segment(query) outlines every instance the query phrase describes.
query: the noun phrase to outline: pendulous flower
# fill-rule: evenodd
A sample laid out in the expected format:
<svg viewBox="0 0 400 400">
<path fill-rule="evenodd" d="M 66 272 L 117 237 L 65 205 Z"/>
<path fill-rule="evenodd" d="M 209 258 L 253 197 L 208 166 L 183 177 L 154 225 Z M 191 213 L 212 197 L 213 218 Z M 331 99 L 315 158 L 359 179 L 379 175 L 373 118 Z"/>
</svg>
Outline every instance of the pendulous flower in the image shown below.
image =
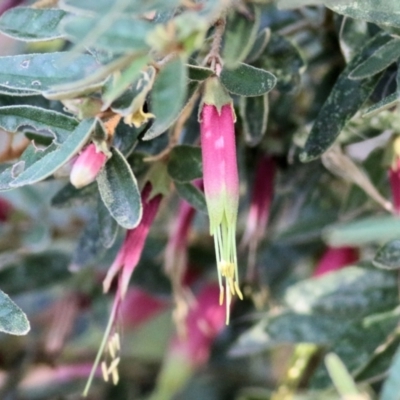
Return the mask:
<svg viewBox="0 0 400 400">
<path fill-rule="evenodd" d="M 95 144 L 91 143 L 78 155 L 72 167 L 70 175 L 70 181 L 73 186 L 77 188 L 81 188 L 93 182 L 96 178 L 107 161 L 109 157 L 100 150 L 98 150 Z"/>
<path fill-rule="evenodd" d="M 239 185 L 234 126 L 235 116 L 231 99 L 222 87 L 217 77 L 212 77 L 206 82 L 205 91 L 199 117 L 200 123 L 204 189 L 210 223 L 210 233 L 214 237 L 220 292 L 220 304 L 223 304 L 224 296 L 223 278 L 225 285 L 227 323 L 229 323 L 229 315 L 231 296 L 236 294 L 241 298 L 243 297 L 239 287 L 239 282 L 235 236 L 239 197 Z"/>
</svg>

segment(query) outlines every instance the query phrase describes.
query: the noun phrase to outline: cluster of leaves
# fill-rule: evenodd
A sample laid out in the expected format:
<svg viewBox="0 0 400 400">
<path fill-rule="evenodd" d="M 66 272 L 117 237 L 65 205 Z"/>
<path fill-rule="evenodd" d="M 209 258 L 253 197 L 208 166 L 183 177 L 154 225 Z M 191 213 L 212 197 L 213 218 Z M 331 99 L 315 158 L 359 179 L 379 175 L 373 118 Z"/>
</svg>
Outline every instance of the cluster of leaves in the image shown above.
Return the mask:
<svg viewBox="0 0 400 400">
<path fill-rule="evenodd" d="M 166 222 L 175 215 L 174 201 L 180 196 L 199 211 L 194 229 L 197 235 L 190 247 L 190 262 L 203 274 L 215 269 L 212 242 L 208 237 L 205 200 L 192 181 L 202 176 L 197 115 L 203 81 L 215 73 L 206 62 L 216 30 L 215 21 L 227 17 L 220 57 L 224 61 L 219 80 L 234 99 L 240 171 L 243 186 L 238 235 L 243 232 L 255 168 L 255 159 L 268 152 L 279 164 L 269 225 L 256 256 L 258 280 L 246 282 L 247 299 L 234 305 L 231 324 L 215 344 L 209 367 L 189 382 L 181 398 L 239 399 L 338 398 L 333 382 L 342 396 L 360 393 L 371 398 L 396 399 L 399 392 L 399 332 L 398 256 L 400 221 L 388 212 L 389 186 L 385 161 L 392 139 L 400 130 L 396 108 L 400 98 L 400 75 L 397 63 L 400 56 L 400 3 L 396 0 L 280 0 L 276 1 L 178 0 L 61 0 L 50 8 L 37 5 L 12 8 L 0 17 L 0 32 L 26 44 L 20 55 L 0 56 L 0 128 L 25 144 L 17 158 L 1 153 L 0 190 L 17 211 L 0 230 L 0 286 L 31 317 L 33 330 L 24 342 L 4 337 L 0 343 L 2 368 L 13 370 L 0 396 L 14 392 L 26 399 L 47 398 L 66 389 L 59 385 L 32 390 L 17 385 L 27 364 L 50 363 L 81 359 L 83 349 L 90 349 L 87 360 L 92 360 L 107 313 L 105 296 L 100 295 L 99 275 L 109 266 L 121 243 L 123 230 L 137 227 L 142 211 L 139 188 L 150 165 L 162 158 L 170 181 L 167 203 L 152 232 L 132 283 L 158 296 L 171 298 L 171 290 L 159 257 L 167 241 Z M 129 395 L 145 396 L 155 381 L 154 360 L 160 362 L 170 324 L 162 317 L 132 339 L 132 350 L 124 352 L 120 386 L 112 392 L 99 385 L 97 394 L 107 398 L 125 398 Z M 62 353 L 46 353 L 45 333 L 40 327 L 41 310 L 65 297 L 65 292 L 79 296 L 79 313 L 71 336 Z M 73 188 L 62 171 L 90 139 L 107 141 L 112 155 L 95 182 L 81 189 Z M 318 278 L 310 276 L 326 246 L 356 246 L 364 261 Z M 24 313 L 1 291 L 0 330 L 23 335 L 30 327 Z M 337 354 L 346 367 L 334 363 L 326 369 L 322 359 L 327 350 Z M 239 253 L 239 264 L 245 276 L 246 251 Z M 332 152 L 332 145 L 348 149 L 357 162 L 341 151 Z M 356 385 L 344 385 L 350 374 Z"/>
</svg>

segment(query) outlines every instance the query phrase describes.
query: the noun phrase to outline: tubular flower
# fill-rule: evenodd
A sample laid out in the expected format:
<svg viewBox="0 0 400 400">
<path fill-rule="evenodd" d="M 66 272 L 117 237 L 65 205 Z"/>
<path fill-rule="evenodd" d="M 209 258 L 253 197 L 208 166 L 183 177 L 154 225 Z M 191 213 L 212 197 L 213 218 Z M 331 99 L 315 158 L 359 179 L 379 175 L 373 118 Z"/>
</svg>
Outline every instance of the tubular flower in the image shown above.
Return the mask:
<svg viewBox="0 0 400 400">
<path fill-rule="evenodd" d="M 210 222 L 210 233 L 214 237 L 220 292 L 220 305 L 224 299 L 224 290 L 222 280 L 225 279 L 226 306 L 227 312 L 227 325 L 229 321 L 229 313 L 231 296 L 237 294 L 241 298 L 243 297 L 239 287 L 235 234 L 239 197 L 239 184 L 237 164 L 234 125 L 235 117 L 231 100 L 219 83 L 218 78 L 214 77 L 208 80 L 200 114 L 201 145 L 202 153 L 204 190 Z"/>
<path fill-rule="evenodd" d="M 155 393 L 152 395 L 151 400 L 167 400 L 171 398 L 182 388 L 193 372 L 207 362 L 210 354 L 210 350 L 213 342 L 217 336 L 223 329 L 225 321 L 224 310 L 218 306 L 217 301 L 219 289 L 218 285 L 213 284 L 206 284 L 200 291 L 196 297 L 194 306 L 189 311 L 186 321 L 186 330 L 187 334 L 183 338 L 176 334 L 171 340 L 158 380 Z"/>
<path fill-rule="evenodd" d="M 393 201 L 393 207 L 394 211 L 396 214 L 400 214 L 400 158 L 399 158 L 395 160 L 395 161 L 392 165 L 389 170 L 389 178 Z"/>
<path fill-rule="evenodd" d="M 328 248 L 323 255 L 314 271 L 313 276 L 320 276 L 326 274 L 326 273 L 335 271 L 352 264 L 357 261 L 358 261 L 359 257 L 357 249 L 350 247 L 339 247 L 337 248 Z"/>
<path fill-rule="evenodd" d="M 249 247 L 251 259 L 249 263 L 252 267 L 255 263 L 255 254 L 257 247 L 265 232 L 269 217 L 270 207 L 274 192 L 274 182 L 276 167 L 274 159 L 269 156 L 263 155 L 257 163 L 256 172 L 251 198 L 250 210 L 248 216 L 245 231 L 242 239 L 241 246 L 245 247 Z"/>
<path fill-rule="evenodd" d="M 101 151 L 97 149 L 95 144 L 92 143 L 84 149 L 77 157 L 72 167 L 70 175 L 70 180 L 71 184 L 77 188 L 81 188 L 93 182 L 105 164 L 108 158 L 106 154 Z"/>
<path fill-rule="evenodd" d="M 152 195 L 152 186 L 149 181 L 144 187 L 141 194 L 143 209 L 142 219 L 136 228 L 128 230 L 124 242 L 108 272 L 103 282 L 103 286 L 104 292 L 108 292 L 112 282 L 117 277 L 117 287 L 109 320 L 102 342 L 85 389 L 83 395 L 87 395 L 91 382 L 99 364 L 102 356 L 105 349 L 107 349 L 108 366 L 105 360 L 101 364 L 104 381 L 108 381 L 111 376 L 113 384 L 117 384 L 119 379 L 117 369 L 120 360 L 119 353 L 120 348 L 119 335 L 114 328 L 114 324 L 121 310 L 121 306 L 127 292 L 130 278 L 140 259 L 150 228 L 158 210 L 162 198 L 161 194 Z M 113 334 L 110 333 L 114 330 Z"/>
</svg>

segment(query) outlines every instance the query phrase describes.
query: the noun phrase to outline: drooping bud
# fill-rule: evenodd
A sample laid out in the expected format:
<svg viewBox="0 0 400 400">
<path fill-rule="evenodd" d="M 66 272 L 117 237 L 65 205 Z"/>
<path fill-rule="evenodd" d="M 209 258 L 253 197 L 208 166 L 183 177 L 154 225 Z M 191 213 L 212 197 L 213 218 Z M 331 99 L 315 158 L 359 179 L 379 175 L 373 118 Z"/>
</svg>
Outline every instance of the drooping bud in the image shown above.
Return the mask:
<svg viewBox="0 0 400 400">
<path fill-rule="evenodd" d="M 229 323 L 229 315 L 231 296 L 237 294 L 242 299 L 242 294 L 239 287 L 235 236 L 239 197 L 239 185 L 234 126 L 235 116 L 231 99 L 219 82 L 217 76 L 207 79 L 201 109 L 199 114 L 200 122 L 204 188 L 210 223 L 210 232 L 214 239 L 217 262 L 218 275 L 220 288 L 220 304 L 223 303 L 224 296 L 223 279 L 225 284 L 227 318 L 226 322 Z"/>
<path fill-rule="evenodd" d="M 84 149 L 78 156 L 75 161 L 72 168 L 70 176 L 70 180 L 71 184 L 77 188 L 81 188 L 93 182 L 109 158 L 100 150 L 98 150 L 95 144 L 92 143 Z"/>
<path fill-rule="evenodd" d="M 344 267 L 352 264 L 358 261 L 359 257 L 357 249 L 350 247 L 339 247 L 337 248 L 328 248 L 319 261 L 317 266 L 314 271 L 313 276 L 320 276 L 324 274 L 338 270 Z"/>
</svg>

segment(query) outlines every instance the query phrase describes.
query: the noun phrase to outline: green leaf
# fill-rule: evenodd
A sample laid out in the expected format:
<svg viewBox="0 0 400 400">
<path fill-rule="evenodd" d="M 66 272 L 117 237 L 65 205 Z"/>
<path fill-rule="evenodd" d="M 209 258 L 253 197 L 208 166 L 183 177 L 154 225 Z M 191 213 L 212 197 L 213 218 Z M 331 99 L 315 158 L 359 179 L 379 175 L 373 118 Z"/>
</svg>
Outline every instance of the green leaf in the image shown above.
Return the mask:
<svg viewBox="0 0 400 400">
<path fill-rule="evenodd" d="M 199 81 L 203 81 L 215 73 L 212 69 L 195 65 L 189 64 L 187 65 L 188 69 L 188 79 L 190 80 Z"/>
<path fill-rule="evenodd" d="M 388 67 L 393 63 L 397 61 L 400 56 L 400 40 L 395 38 L 394 38 L 377 49 L 374 52 L 371 56 L 361 63 L 350 73 L 349 77 L 352 79 L 364 79 L 372 76 L 382 71 Z"/>
<path fill-rule="evenodd" d="M 0 331 L 6 333 L 16 335 L 24 335 L 28 333 L 30 329 L 30 325 L 28 320 L 24 312 L 11 300 L 7 294 L 0 290 Z"/>
<path fill-rule="evenodd" d="M 172 179 L 180 183 L 186 183 L 203 176 L 202 167 L 201 148 L 187 145 L 182 145 L 178 146 L 175 146 L 170 153 L 168 165 L 168 173 Z"/>
<path fill-rule="evenodd" d="M 384 381 L 383 387 L 381 393 L 380 400 L 398 400 L 400 391 L 400 346 L 396 352 L 394 356 L 392 364 L 389 370 L 389 375 L 385 382 Z"/>
<path fill-rule="evenodd" d="M 51 205 L 55 207 L 62 208 L 66 208 L 75 207 L 95 202 L 98 191 L 97 186 L 94 182 L 88 185 L 87 185 L 80 189 L 75 188 L 72 184 L 69 183 L 66 185 L 55 194 L 51 200 Z"/>
<path fill-rule="evenodd" d="M 357 20 L 350 18 L 343 18 L 340 30 L 340 47 L 343 55 L 347 63 L 357 54 L 359 50 L 365 43 L 366 39 L 370 37 L 368 29 L 368 23 L 365 21 Z"/>
<path fill-rule="evenodd" d="M 55 144 L 60 144 L 65 141 L 78 124 L 78 121 L 73 118 L 61 113 L 54 111 L 32 106 L 25 105 L 18 106 L 0 107 L 0 127 L 8 132 L 17 132 L 24 128 L 29 127 L 35 130 L 41 135 L 48 136 L 41 132 L 45 131 L 49 132 L 55 139 Z"/>
<path fill-rule="evenodd" d="M 391 94 L 372 106 L 366 109 L 364 113 L 363 112 L 363 117 L 369 117 L 391 107 L 395 106 L 400 100 L 399 94 L 395 92 L 395 93 Z"/>
<path fill-rule="evenodd" d="M 207 208 L 204 193 L 201 191 L 191 183 L 181 183 L 175 182 L 175 186 L 178 193 L 180 197 L 181 197 L 185 200 L 197 210 L 206 214 L 207 214 Z"/>
<path fill-rule="evenodd" d="M 27 168 L 12 181 L 10 185 L 15 188 L 21 186 L 38 182 L 50 176 L 59 168 L 72 158 L 85 144 L 88 140 L 96 125 L 96 119 L 83 120 L 61 145 L 55 150 L 47 154 L 37 162 Z"/>
<path fill-rule="evenodd" d="M 142 216 L 142 209 L 141 198 L 136 179 L 131 169 L 122 154 L 116 149 L 112 147 L 112 156 L 108 161 L 103 169 L 97 177 L 97 181 L 101 197 L 105 205 L 112 216 L 121 227 L 128 229 L 134 229 L 139 223 Z"/>
<path fill-rule="evenodd" d="M 2 288 L 12 295 L 17 295 L 36 290 L 42 290 L 47 287 L 54 285 L 66 280 L 71 277 L 71 273 L 68 269 L 70 261 L 70 257 L 63 252 L 54 250 L 47 251 L 34 254 L 16 254 L 16 257 L 5 263 L 2 263 L 2 269 L 0 272 L 0 279 L 2 283 Z"/>
<path fill-rule="evenodd" d="M 115 76 L 111 83 L 106 89 L 103 95 L 104 107 L 109 106 L 113 101 L 124 93 L 130 86 L 135 87 L 134 83 L 140 76 L 142 71 L 145 66 L 149 61 L 149 57 L 146 55 L 133 60 L 131 64 L 124 70 L 123 70 L 119 76 Z"/>
<path fill-rule="evenodd" d="M 259 32 L 251 50 L 249 54 L 247 55 L 246 60 L 247 63 L 251 63 L 255 61 L 259 58 L 266 48 L 269 42 L 271 35 L 271 31 L 269 28 L 265 28 Z"/>
<path fill-rule="evenodd" d="M 276 79 L 274 75 L 267 71 L 242 63 L 234 70 L 223 69 L 220 76 L 221 82 L 230 93 L 242 96 L 260 96 L 272 90 L 276 84 Z"/>
<path fill-rule="evenodd" d="M 318 157 L 326 151 L 335 141 L 346 124 L 362 106 L 368 98 L 377 84 L 380 77 L 379 74 L 367 79 L 361 80 L 353 80 L 349 78 L 350 72 L 361 62 L 368 58 L 370 53 L 389 41 L 390 37 L 386 34 L 378 34 L 364 46 L 360 53 L 353 58 L 338 78 L 328 98 L 325 102 L 316 119 L 307 140 L 303 151 L 300 155 L 301 162 L 308 162 Z"/>
<path fill-rule="evenodd" d="M 298 50 L 294 44 L 283 36 L 275 34 L 272 34 L 269 40 L 268 45 L 256 65 L 270 72 L 277 78 L 276 89 L 285 92 L 289 92 L 295 89 L 299 85 L 300 79 L 300 74 L 305 68 L 305 63 Z"/>
<path fill-rule="evenodd" d="M 350 2 L 347 0 L 325 0 L 324 4 L 335 12 L 351 17 L 351 18 L 365 20 L 380 25 L 400 27 L 400 10 L 398 0 L 353 0 Z"/>
<path fill-rule="evenodd" d="M 233 356 L 247 356 L 251 354 L 256 354 L 282 344 L 312 343 L 325 346 L 330 344 L 337 340 L 346 330 L 348 324 L 345 320 L 341 320 L 338 324 L 338 318 L 333 316 L 298 314 L 289 311 L 275 316 L 268 315 L 253 327 L 241 334 L 229 353 Z"/>
<path fill-rule="evenodd" d="M 163 133 L 169 128 L 178 117 L 184 106 L 187 90 L 187 69 L 181 58 L 176 58 L 170 62 L 161 70 L 156 79 L 151 94 L 151 111 L 155 116 L 155 120 L 150 128 L 144 135 L 143 140 L 151 140 Z"/>
<path fill-rule="evenodd" d="M 99 197 L 97 205 L 98 225 L 99 236 L 99 240 L 103 247 L 108 249 L 113 245 L 116 239 L 119 230 L 119 226 L 114 218 L 110 214 L 100 197 Z"/>
<path fill-rule="evenodd" d="M 333 225 L 327 228 L 322 236 L 329 245 L 337 247 L 344 246 L 359 246 L 374 242 L 379 243 L 385 242 L 396 238 L 400 236 L 400 220 L 392 216 L 379 216 L 375 217 L 369 217 L 350 222 Z"/>
<path fill-rule="evenodd" d="M 135 20 L 129 17 L 120 16 L 111 20 L 96 19 L 88 17 L 78 16 L 74 16 L 64 20 L 62 26 L 63 33 L 72 41 L 78 43 L 82 41 L 88 45 L 95 44 L 96 48 L 107 50 L 115 54 L 123 53 L 131 51 L 140 52 L 149 50 L 149 46 L 146 41 L 147 36 L 155 27 L 151 22 L 140 19 Z"/>
<path fill-rule="evenodd" d="M 400 269 L 400 240 L 396 239 L 387 243 L 381 248 L 380 248 L 372 261 L 375 267 L 391 270 L 396 270 Z"/>
<path fill-rule="evenodd" d="M 50 86 L 78 80 L 93 73 L 99 66 L 92 55 L 83 54 L 76 57 L 73 63 L 68 62 L 68 53 L 64 52 L 54 53 L 17 55 L 13 56 L 0 57 L 0 85 L 6 92 L 9 87 L 11 96 L 15 89 L 32 92 L 42 92 L 48 90 Z"/>
<path fill-rule="evenodd" d="M 375 312 L 379 312 L 397 304 L 396 297 L 396 277 L 388 272 L 378 270 L 352 266 L 324 275 L 320 277 L 307 279 L 289 287 L 285 294 L 285 300 L 291 309 L 299 313 L 311 314 L 316 313 L 348 318 L 361 317 Z"/>
<path fill-rule="evenodd" d="M 250 52 L 257 37 L 257 33 L 259 28 L 261 15 L 259 7 L 253 5 L 246 16 L 234 10 L 231 11 L 228 16 L 225 31 L 224 39 L 225 43 L 223 48 L 222 57 L 224 61 L 224 66 L 229 69 L 237 68 L 242 61 L 244 61 Z"/>
<path fill-rule="evenodd" d="M 267 129 L 268 113 L 269 111 L 268 94 L 264 94 L 266 95 L 254 97 L 241 97 L 239 101 L 239 111 L 243 125 L 243 129 L 246 142 L 249 146 L 255 146 L 260 143 Z"/>
<path fill-rule="evenodd" d="M 58 29 L 59 24 L 66 15 L 65 11 L 58 9 L 46 9 L 22 7 L 15 7 L 4 13 L 0 18 L 0 32 L 6 35 L 16 39 L 30 42 L 37 41 L 51 40 L 62 37 L 61 33 Z"/>
</svg>

